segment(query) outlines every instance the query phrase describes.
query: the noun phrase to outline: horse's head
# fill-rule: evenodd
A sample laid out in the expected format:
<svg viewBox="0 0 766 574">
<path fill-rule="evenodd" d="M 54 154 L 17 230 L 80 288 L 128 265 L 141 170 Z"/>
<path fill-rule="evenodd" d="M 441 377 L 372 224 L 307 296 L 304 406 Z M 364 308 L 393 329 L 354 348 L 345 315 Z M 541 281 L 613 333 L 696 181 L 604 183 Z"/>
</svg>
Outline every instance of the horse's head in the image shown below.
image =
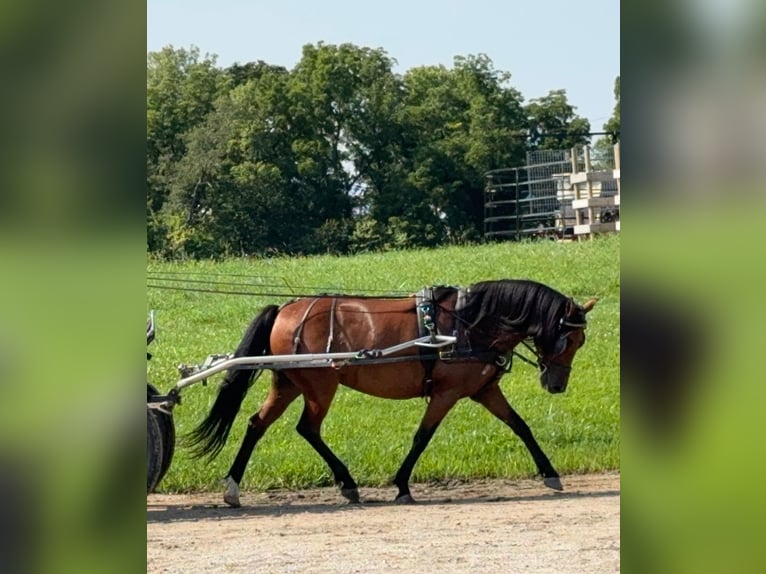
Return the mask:
<svg viewBox="0 0 766 574">
<path fill-rule="evenodd" d="M 591 299 L 580 307 L 571 298 L 567 304 L 565 313 L 559 321 L 556 333 L 543 339 L 535 340 L 535 344 L 541 373 L 540 378 L 542 386 L 551 393 L 560 393 L 566 390 L 571 369 L 572 362 L 577 351 L 585 342 L 586 314 L 596 305 L 596 299 Z"/>
</svg>

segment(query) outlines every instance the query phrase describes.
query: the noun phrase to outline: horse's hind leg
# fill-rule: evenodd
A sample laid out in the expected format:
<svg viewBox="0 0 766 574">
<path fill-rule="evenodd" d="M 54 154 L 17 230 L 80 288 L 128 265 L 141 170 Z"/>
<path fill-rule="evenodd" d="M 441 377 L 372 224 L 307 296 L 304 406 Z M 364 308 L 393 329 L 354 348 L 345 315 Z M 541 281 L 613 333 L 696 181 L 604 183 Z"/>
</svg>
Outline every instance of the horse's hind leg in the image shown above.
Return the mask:
<svg viewBox="0 0 766 574">
<path fill-rule="evenodd" d="M 558 474 L 547 457 L 538 444 L 528 426 L 518 413 L 512 408 L 501 391 L 497 382 L 493 382 L 485 387 L 478 393 L 470 398 L 483 405 L 483 406 L 512 429 L 515 434 L 521 438 L 531 455 L 540 473 L 544 479 L 544 484 L 550 488 L 557 490 L 563 490 Z"/>
<path fill-rule="evenodd" d="M 395 502 L 399 504 L 408 504 L 414 502 L 409 489 L 409 481 L 416 462 L 426 447 L 442 420 L 457 401 L 459 397 L 451 395 L 434 394 L 427 408 L 420 425 L 414 437 L 412 446 L 401 466 L 397 472 L 394 481 L 399 490 Z"/>
<path fill-rule="evenodd" d="M 274 373 L 269 394 L 258 412 L 250 418 L 244 439 L 226 478 L 227 489 L 224 495 L 224 501 L 231 506 L 240 507 L 239 492 L 239 486 L 248 462 L 257 443 L 265 433 L 269 426 L 281 416 L 292 401 L 300 395 L 300 391 L 287 377 L 280 373 Z"/>
<path fill-rule="evenodd" d="M 342 495 L 352 503 L 359 503 L 358 487 L 345 464 L 335 455 L 322 438 L 320 433 L 321 425 L 328 411 L 337 388 L 337 383 L 327 382 L 325 381 L 304 392 L 305 407 L 296 429 L 296 430 L 316 451 L 325 461 L 332 471 L 335 483 L 340 487 Z"/>
</svg>

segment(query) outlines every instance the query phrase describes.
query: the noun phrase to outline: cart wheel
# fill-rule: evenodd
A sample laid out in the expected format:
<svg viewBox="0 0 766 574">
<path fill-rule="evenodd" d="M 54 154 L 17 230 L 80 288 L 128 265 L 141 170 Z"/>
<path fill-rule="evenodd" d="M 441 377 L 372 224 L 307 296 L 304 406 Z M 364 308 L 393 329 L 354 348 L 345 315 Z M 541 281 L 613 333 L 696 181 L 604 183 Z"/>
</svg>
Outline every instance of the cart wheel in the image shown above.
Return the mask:
<svg viewBox="0 0 766 574">
<path fill-rule="evenodd" d="M 159 424 L 162 439 L 163 451 L 162 462 L 159 476 L 157 482 L 158 485 L 165 475 L 170 466 L 174 455 L 175 437 L 173 416 L 155 409 L 155 415 Z"/>
<path fill-rule="evenodd" d="M 175 439 L 174 423 L 172 415 L 157 409 L 153 409 L 156 418 L 158 422 L 162 439 L 163 453 L 160 473 L 155 487 L 159 484 L 165 475 L 172 461 L 174 453 Z M 147 400 L 150 400 L 152 396 L 161 394 L 153 385 L 147 383 Z"/>
<path fill-rule="evenodd" d="M 160 476 L 163 457 L 163 442 L 161 430 L 156 416 L 153 410 L 147 406 L 147 495 L 152 492 L 156 485 Z"/>
</svg>

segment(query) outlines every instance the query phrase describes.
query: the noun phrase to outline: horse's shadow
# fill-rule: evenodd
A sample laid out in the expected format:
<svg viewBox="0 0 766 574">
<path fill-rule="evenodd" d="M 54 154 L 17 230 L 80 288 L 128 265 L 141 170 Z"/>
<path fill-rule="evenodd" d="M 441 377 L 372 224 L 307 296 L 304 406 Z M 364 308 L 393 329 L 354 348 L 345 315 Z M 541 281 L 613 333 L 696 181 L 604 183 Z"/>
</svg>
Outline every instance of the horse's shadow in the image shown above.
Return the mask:
<svg viewBox="0 0 766 574">
<path fill-rule="evenodd" d="M 418 498 L 416 504 L 400 505 L 393 501 L 374 497 L 365 498 L 359 503 L 331 503 L 295 503 L 289 502 L 246 505 L 238 508 L 232 508 L 223 504 L 201 504 L 181 505 L 147 504 L 147 523 L 164 523 L 194 521 L 209 519 L 219 520 L 238 519 L 261 516 L 270 516 L 291 515 L 304 513 L 317 514 L 349 512 L 362 512 L 369 509 L 387 506 L 415 509 L 422 506 L 451 505 L 467 505 L 533 501 L 546 502 L 555 502 L 562 499 L 582 499 L 620 496 L 620 490 L 606 490 L 594 492 L 558 492 L 511 495 L 489 495 L 424 498 Z"/>
</svg>

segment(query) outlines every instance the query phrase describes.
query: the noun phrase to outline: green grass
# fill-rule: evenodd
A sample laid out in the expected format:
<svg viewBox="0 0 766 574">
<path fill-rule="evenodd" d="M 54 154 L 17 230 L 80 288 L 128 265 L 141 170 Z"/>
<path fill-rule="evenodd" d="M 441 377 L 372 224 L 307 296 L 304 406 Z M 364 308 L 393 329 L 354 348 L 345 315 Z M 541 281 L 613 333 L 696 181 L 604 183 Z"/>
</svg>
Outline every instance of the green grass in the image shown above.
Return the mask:
<svg viewBox="0 0 766 574">
<path fill-rule="evenodd" d="M 566 243 L 547 242 L 509 243 L 340 257 L 282 258 L 217 262 L 149 263 L 148 271 L 199 272 L 271 277 L 264 283 L 281 285 L 256 290 L 284 293 L 312 293 L 345 289 L 413 292 L 428 284 L 466 285 L 483 279 L 528 278 L 543 282 L 583 303 L 589 297 L 599 297 L 599 302 L 590 314 L 586 345 L 578 352 L 566 394 L 553 396 L 542 389 L 535 369 L 518 360 L 500 385 L 513 406 L 525 420 L 560 474 L 619 469 L 619 251 L 619 236 L 608 236 L 589 241 Z M 176 364 L 202 362 L 208 354 L 233 351 L 251 318 L 266 304 L 284 302 L 287 297 L 241 296 L 148 289 L 148 308 L 156 310 L 158 330 L 148 369 L 149 380 L 161 390 L 168 391 L 178 379 Z M 425 407 L 424 400 L 394 401 L 374 398 L 341 387 L 323 426 L 323 437 L 361 485 L 388 485 L 406 454 Z M 537 470 L 521 441 L 503 424 L 471 400 L 463 400 L 449 413 L 417 464 L 412 479 L 416 482 L 433 480 L 533 476 Z M 299 398 L 269 430 L 254 452 L 242 483 L 244 489 L 295 488 L 332 484 L 332 477 L 323 461 L 294 430 L 303 405 Z M 249 392 L 224 451 L 212 462 L 192 460 L 184 449 L 177 446 L 174 461 L 159 490 L 168 492 L 219 489 L 242 439 L 247 418 L 259 408 L 269 385 L 269 374 L 263 374 Z M 175 409 L 176 431 L 182 436 L 206 416 L 216 394 L 220 375 L 213 377 L 208 386 L 194 385 L 184 391 L 182 404 Z"/>
</svg>

